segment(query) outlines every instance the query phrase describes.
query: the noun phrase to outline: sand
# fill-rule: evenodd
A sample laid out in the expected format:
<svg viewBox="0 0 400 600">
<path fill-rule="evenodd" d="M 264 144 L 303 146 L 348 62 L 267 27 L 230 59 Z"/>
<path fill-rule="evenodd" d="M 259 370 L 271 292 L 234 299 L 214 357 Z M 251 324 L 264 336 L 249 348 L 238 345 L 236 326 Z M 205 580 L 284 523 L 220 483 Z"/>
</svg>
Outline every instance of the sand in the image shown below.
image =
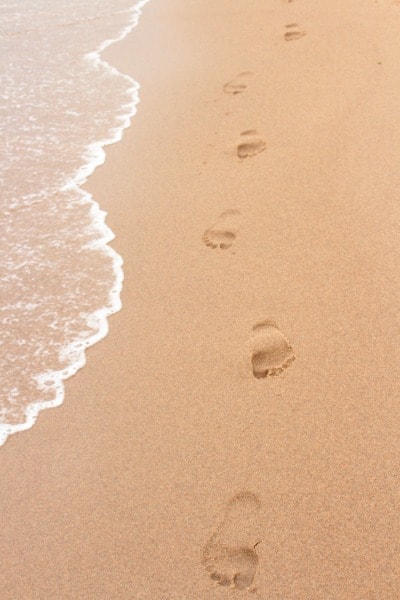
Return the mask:
<svg viewBox="0 0 400 600">
<path fill-rule="evenodd" d="M 125 258 L 123 310 L 110 319 L 110 335 L 87 353 L 87 366 L 67 382 L 65 404 L 41 414 L 32 430 L 12 436 L 1 450 L 1 600 L 219 600 L 244 597 L 274 600 L 396 600 L 400 597 L 399 524 L 399 307 L 400 257 L 398 239 L 400 219 L 398 26 L 400 6 L 390 0 L 251 0 L 157 0 L 145 6 L 140 25 L 124 40 L 105 51 L 106 59 L 141 82 L 141 105 L 123 140 L 107 149 L 107 160 L 86 185 L 109 215 L 107 221 L 117 237 L 112 246 Z"/>
</svg>

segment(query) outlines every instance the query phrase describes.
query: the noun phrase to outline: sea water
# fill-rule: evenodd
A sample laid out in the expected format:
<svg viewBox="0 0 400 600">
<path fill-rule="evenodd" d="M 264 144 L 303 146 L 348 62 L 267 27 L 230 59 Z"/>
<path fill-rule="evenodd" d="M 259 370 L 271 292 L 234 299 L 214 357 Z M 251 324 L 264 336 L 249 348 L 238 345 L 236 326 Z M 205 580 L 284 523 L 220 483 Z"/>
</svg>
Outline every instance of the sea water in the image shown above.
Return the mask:
<svg viewBox="0 0 400 600">
<path fill-rule="evenodd" d="M 123 37 L 137 24 L 141 9 L 147 0 L 43 0 L 7 0 L 0 3 L 0 171 L 1 193 L 0 254 L 0 445 L 13 433 L 32 426 L 40 410 L 61 404 L 64 397 L 64 381 L 85 364 L 85 349 L 106 335 L 108 316 L 120 309 L 120 294 L 123 277 L 122 259 L 107 243 L 115 237 L 105 223 L 105 215 L 94 198 L 80 187 L 96 167 L 104 161 L 104 146 L 119 140 L 134 113 L 138 98 L 138 84 L 101 59 L 101 52 L 106 46 Z"/>
</svg>

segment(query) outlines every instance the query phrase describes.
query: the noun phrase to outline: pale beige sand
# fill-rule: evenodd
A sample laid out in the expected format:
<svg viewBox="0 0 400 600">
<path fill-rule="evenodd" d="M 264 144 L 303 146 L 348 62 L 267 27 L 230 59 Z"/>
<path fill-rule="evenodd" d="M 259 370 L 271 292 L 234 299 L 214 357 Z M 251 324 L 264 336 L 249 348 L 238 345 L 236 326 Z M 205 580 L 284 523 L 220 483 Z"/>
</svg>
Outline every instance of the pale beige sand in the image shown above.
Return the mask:
<svg viewBox="0 0 400 600">
<path fill-rule="evenodd" d="M 90 180 L 90 189 L 109 214 L 108 223 L 117 235 L 114 246 L 125 259 L 124 309 L 110 320 L 110 335 L 88 352 L 88 365 L 67 383 L 65 405 L 43 413 L 31 431 L 13 436 L 1 450 L 1 600 L 197 600 L 254 597 L 270 600 L 398 600 L 400 596 L 399 380 L 400 186 L 400 72 L 398 68 L 400 6 L 390 0 L 184 0 L 157 0 L 146 6 L 139 27 L 123 42 L 107 50 L 109 60 L 142 82 L 140 111 L 121 142 L 109 148 L 107 162 Z"/>
</svg>

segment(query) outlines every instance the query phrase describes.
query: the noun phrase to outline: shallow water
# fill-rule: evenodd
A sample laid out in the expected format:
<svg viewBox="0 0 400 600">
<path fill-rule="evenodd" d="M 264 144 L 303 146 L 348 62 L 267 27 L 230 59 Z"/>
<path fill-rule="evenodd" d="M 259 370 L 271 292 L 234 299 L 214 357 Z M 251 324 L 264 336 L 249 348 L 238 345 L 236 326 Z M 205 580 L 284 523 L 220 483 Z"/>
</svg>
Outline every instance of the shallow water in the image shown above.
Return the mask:
<svg viewBox="0 0 400 600">
<path fill-rule="evenodd" d="M 123 129 L 128 126 L 138 100 L 138 84 L 100 59 L 99 53 L 105 46 L 127 34 L 137 23 L 141 7 L 148 1 L 118 0 L 36 0 L 8 0 L 0 4 L 0 63 L 1 67 L 0 122 L 2 145 L 0 152 L 1 210 L 0 249 L 1 263 L 0 320 L 0 446 L 13 433 L 31 426 L 40 410 L 61 404 L 64 396 L 63 380 L 75 373 L 85 362 L 84 350 L 107 334 L 107 316 L 119 310 L 122 279 L 122 259 L 107 244 L 114 236 L 104 222 L 105 215 L 90 195 L 79 187 L 96 166 L 104 161 L 103 145 L 120 140 Z"/>
</svg>

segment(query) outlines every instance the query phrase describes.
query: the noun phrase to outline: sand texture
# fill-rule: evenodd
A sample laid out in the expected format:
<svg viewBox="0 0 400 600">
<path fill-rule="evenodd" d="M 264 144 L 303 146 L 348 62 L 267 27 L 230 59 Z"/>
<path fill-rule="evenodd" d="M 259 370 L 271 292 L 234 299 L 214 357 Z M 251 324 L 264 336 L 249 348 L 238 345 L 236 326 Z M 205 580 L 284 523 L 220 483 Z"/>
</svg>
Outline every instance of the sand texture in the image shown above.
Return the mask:
<svg viewBox="0 0 400 600">
<path fill-rule="evenodd" d="M 123 310 L 111 318 L 109 336 L 87 352 L 87 366 L 67 382 L 64 406 L 44 412 L 30 431 L 12 436 L 0 451 L 1 600 L 235 600 L 243 597 L 270 600 L 398 600 L 400 596 L 400 490 L 399 486 L 400 394 L 400 248 L 400 138 L 399 3 L 388 0 L 156 0 L 146 5 L 139 26 L 124 41 L 109 48 L 103 56 L 141 83 L 139 112 L 121 142 L 108 148 L 106 162 L 90 179 L 87 186 L 108 214 L 107 223 L 117 235 L 113 246 L 124 258 Z"/>
</svg>

